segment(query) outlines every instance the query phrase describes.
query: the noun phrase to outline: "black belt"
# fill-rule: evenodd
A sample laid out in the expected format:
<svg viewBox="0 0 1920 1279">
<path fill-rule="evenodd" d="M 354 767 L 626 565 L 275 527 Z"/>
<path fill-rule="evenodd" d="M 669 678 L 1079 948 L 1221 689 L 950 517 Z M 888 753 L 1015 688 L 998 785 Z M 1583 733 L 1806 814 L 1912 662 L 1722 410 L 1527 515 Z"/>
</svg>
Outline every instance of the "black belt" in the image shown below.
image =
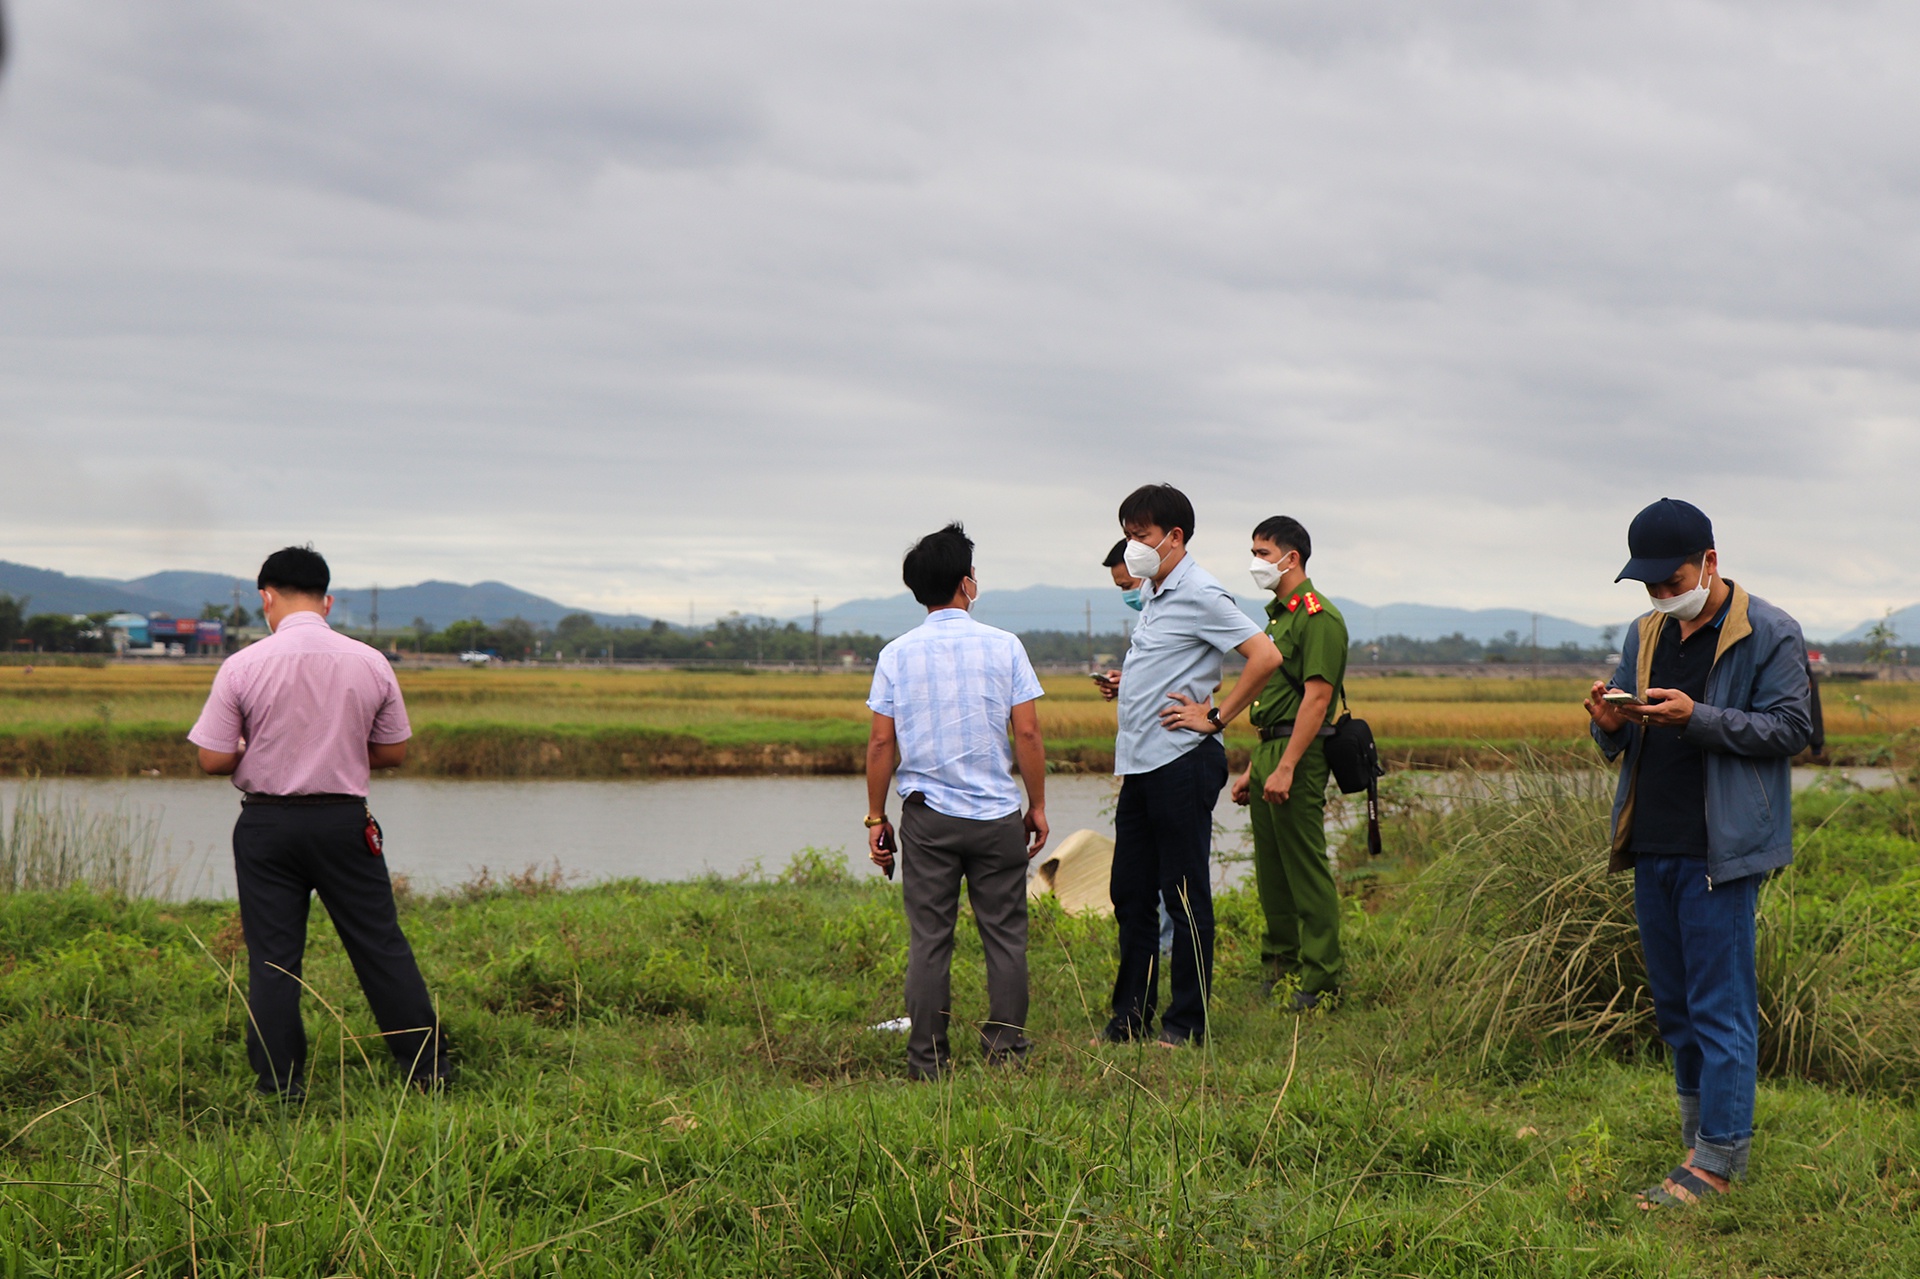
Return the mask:
<svg viewBox="0 0 1920 1279">
<path fill-rule="evenodd" d="M 1289 739 L 1293 734 L 1295 721 L 1283 721 L 1258 728 L 1261 742 Z M 1323 724 L 1315 734 L 1316 738 L 1327 738 L 1332 736 L 1334 731 L 1332 726 Z"/>
<path fill-rule="evenodd" d="M 242 806 L 266 805 L 287 807 L 302 806 L 341 805 L 348 804 L 363 805 L 367 802 L 365 797 L 356 795 L 323 793 L 290 795 L 273 795 L 250 793 L 243 796 Z"/>
</svg>

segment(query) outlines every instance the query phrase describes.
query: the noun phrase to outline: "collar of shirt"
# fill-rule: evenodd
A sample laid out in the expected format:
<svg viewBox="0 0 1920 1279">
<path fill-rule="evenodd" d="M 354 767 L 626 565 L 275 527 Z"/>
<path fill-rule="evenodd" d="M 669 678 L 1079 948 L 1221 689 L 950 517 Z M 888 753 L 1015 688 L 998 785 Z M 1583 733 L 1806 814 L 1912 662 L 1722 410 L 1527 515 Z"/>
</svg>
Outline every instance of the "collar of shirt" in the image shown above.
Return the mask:
<svg viewBox="0 0 1920 1279">
<path fill-rule="evenodd" d="M 1711 631 L 1716 631 L 1721 628 L 1730 611 L 1732 596 L 1730 591 L 1728 597 L 1708 624 L 1695 631 L 1691 637 L 1683 636 L 1681 626 L 1676 622 L 1671 628 L 1678 643 L 1688 643 Z"/>
<path fill-rule="evenodd" d="M 1178 588 L 1184 581 L 1193 562 L 1190 551 L 1159 583 L 1147 598 L 1152 601 Z"/>
<path fill-rule="evenodd" d="M 1315 592 L 1311 578 L 1304 578 L 1297 589 L 1282 596 L 1276 595 L 1267 605 L 1267 612 L 1270 618 L 1278 621 L 1283 614 L 1293 614 L 1298 612 L 1298 608 L 1289 606 L 1294 601 L 1300 601 L 1300 606 L 1304 606 L 1305 597 Z"/>
<path fill-rule="evenodd" d="M 955 607 L 932 610 L 925 619 L 925 624 L 940 623 L 947 623 L 958 621 L 970 620 L 970 610 Z"/>
<path fill-rule="evenodd" d="M 330 623 L 322 614 L 308 610 L 303 610 L 285 615 L 273 629 L 276 634 L 290 626 L 317 625 L 330 627 Z"/>
</svg>

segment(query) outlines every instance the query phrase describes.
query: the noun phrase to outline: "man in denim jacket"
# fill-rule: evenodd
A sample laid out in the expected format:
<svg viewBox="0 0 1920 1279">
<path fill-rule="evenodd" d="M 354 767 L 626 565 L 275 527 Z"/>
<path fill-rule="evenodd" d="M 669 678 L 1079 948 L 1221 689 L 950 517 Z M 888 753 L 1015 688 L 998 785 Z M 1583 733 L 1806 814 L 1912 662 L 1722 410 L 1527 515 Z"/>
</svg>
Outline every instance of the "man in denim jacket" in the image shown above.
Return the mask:
<svg viewBox="0 0 1920 1279">
<path fill-rule="evenodd" d="M 1640 1200 L 1643 1207 L 1690 1203 L 1725 1192 L 1745 1172 L 1751 1143 L 1758 1054 L 1755 912 L 1761 879 L 1791 862 L 1790 762 L 1810 741 L 1810 678 L 1801 628 L 1788 614 L 1720 576 L 1710 520 L 1693 505 L 1665 498 L 1638 513 L 1629 530 L 1630 560 L 1618 578 L 1645 582 L 1653 608 L 1630 631 L 1610 686 L 1640 696 L 1637 704 L 1606 700 L 1607 686 L 1596 682 L 1586 702 L 1594 738 L 1610 761 L 1624 755 L 1613 812 L 1610 870 L 1634 869 L 1636 913 L 1659 1032 L 1672 1051 L 1687 1160 Z"/>
</svg>

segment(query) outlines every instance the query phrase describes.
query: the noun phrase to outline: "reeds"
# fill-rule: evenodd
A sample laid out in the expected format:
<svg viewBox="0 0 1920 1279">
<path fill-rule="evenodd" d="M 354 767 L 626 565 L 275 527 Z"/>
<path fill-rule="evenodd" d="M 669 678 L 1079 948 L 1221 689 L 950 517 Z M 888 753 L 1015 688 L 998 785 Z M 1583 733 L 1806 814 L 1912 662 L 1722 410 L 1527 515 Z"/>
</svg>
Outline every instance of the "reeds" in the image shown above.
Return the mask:
<svg viewBox="0 0 1920 1279">
<path fill-rule="evenodd" d="M 1396 936 L 1375 979 L 1429 1028 L 1440 1051 L 1465 1054 L 1481 1069 L 1524 1070 L 1583 1051 L 1629 1052 L 1652 1041 L 1656 1033 L 1634 912 L 1632 876 L 1606 872 L 1612 775 L 1547 768 L 1523 757 L 1512 772 L 1471 779 L 1407 824 L 1424 835 L 1432 861 L 1409 888 Z M 1852 891 L 1812 912 L 1797 908 L 1805 873 L 1789 870 L 1763 886 L 1759 905 L 1757 963 L 1761 1018 L 1760 1059 L 1762 1073 L 1856 1086 L 1910 1087 L 1920 1056 L 1920 1004 L 1912 981 L 1893 984 L 1863 961 L 1867 955 L 1905 953 L 1914 941 L 1909 922 L 1873 906 L 1870 897 Z"/>
<path fill-rule="evenodd" d="M 1651 1029 L 1629 880 L 1606 877 L 1606 799 L 1602 774 L 1525 768 L 1498 778 L 1470 778 L 1463 794 L 1440 799 L 1429 823 L 1435 860 L 1412 887 L 1396 986 L 1418 992 L 1441 1039 L 1487 1066 L 1553 1037 L 1591 1043 L 1632 1037 Z"/>
<path fill-rule="evenodd" d="M 0 892 L 58 892 L 82 884 L 97 892 L 133 898 L 154 891 L 158 859 L 158 817 L 120 806 L 104 810 L 90 808 L 79 799 L 61 796 L 34 782 L 19 789 L 10 810 L 0 822 Z"/>
</svg>

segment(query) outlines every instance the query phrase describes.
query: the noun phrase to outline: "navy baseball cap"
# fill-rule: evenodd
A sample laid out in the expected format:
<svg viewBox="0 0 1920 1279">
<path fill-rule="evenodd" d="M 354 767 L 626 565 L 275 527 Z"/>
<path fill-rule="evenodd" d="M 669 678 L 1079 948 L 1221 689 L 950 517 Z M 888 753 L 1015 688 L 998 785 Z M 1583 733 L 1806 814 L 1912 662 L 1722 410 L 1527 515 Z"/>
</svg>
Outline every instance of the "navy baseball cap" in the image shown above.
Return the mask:
<svg viewBox="0 0 1920 1279">
<path fill-rule="evenodd" d="M 1649 584 L 1664 582 L 1688 560 L 1706 550 L 1714 548 L 1714 537 L 1710 519 L 1700 509 L 1685 501 L 1664 498 L 1640 510 L 1630 525 L 1628 539 L 1631 558 L 1614 580 L 1630 579 Z"/>
</svg>

